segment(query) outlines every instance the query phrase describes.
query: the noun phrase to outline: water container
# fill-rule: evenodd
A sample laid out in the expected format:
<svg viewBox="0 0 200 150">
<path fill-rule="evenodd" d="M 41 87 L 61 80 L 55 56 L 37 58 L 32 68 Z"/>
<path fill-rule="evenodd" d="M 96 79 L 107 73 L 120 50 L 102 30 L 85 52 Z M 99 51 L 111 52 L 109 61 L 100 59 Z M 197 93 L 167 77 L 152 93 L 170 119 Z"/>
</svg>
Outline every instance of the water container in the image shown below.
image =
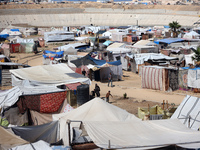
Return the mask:
<svg viewBox="0 0 200 150">
<path fill-rule="evenodd" d="M 77 87 L 77 105 L 79 106 L 89 101 L 89 85 L 87 84 L 83 84 L 78 86 Z"/>
</svg>

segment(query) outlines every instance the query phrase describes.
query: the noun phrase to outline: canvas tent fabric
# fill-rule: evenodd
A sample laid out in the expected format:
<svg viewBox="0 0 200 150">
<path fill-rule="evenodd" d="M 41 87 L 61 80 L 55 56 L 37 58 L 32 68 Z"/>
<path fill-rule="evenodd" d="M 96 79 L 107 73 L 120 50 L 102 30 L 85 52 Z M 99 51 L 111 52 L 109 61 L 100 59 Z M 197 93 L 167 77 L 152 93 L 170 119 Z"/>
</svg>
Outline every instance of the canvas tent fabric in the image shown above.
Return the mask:
<svg viewBox="0 0 200 150">
<path fill-rule="evenodd" d="M 81 75 L 76 73 L 69 68 L 66 64 L 60 63 L 62 64 L 47 65 L 37 66 L 26 68 L 20 69 L 10 70 L 11 74 L 21 79 L 22 80 L 27 80 L 29 81 L 31 85 L 60 85 L 64 84 L 82 82 L 88 84 L 90 84 L 90 79 L 85 77 Z M 13 81 L 12 82 L 15 86 L 16 82 L 17 81 Z"/>
<path fill-rule="evenodd" d="M 84 121 L 83 123 L 88 134 L 93 141 L 96 145 L 102 148 L 118 149 L 122 148 L 126 149 L 150 149 L 158 147 L 163 147 L 174 144 L 179 145 L 183 147 L 188 147 L 186 148 L 194 147 L 199 148 L 200 144 L 199 137 L 200 133 L 198 131 L 194 131 L 186 127 L 177 119 L 172 119 L 168 120 L 164 120 L 144 121 L 137 121 L 139 122 L 131 121 L 124 122 L 122 121 Z M 187 144 L 186 146 L 183 145 Z"/>
<path fill-rule="evenodd" d="M 58 126 L 58 121 L 54 121 L 46 124 L 35 126 L 25 126 L 19 127 L 19 126 L 11 128 L 14 133 L 27 141 L 32 142 L 36 142 L 40 140 L 42 140 L 49 143 L 53 143 L 57 142 L 57 138 Z"/>
<path fill-rule="evenodd" d="M 93 98 L 95 99 L 91 100 L 88 102 L 75 109 L 70 111 L 70 112 L 53 115 L 53 120 L 59 120 L 60 124 L 60 138 L 62 138 L 65 145 L 67 146 L 68 144 L 68 135 L 65 133 L 68 133 L 68 128 L 66 124 L 66 122 L 69 118 L 70 120 L 87 121 L 99 121 L 97 122 L 106 121 L 130 121 L 128 120 L 140 121 L 140 119 L 131 114 L 124 110 L 106 102 L 103 100 L 99 98 Z M 80 125 L 80 123 L 72 123 L 74 124 L 70 124 L 74 127 L 79 127 Z"/>
<path fill-rule="evenodd" d="M 157 90 L 163 90 L 163 75 L 162 77 L 163 72 L 163 68 L 159 67 L 153 67 L 147 66 L 149 67 L 142 67 L 141 73 L 142 81 L 142 88 L 152 89 Z"/>
<path fill-rule="evenodd" d="M 33 143 L 22 145 L 11 148 L 11 150 L 33 150 L 31 149 L 38 150 L 52 150 L 52 149 L 49 144 L 50 143 L 45 142 L 41 140 L 40 141 Z"/>
<path fill-rule="evenodd" d="M 21 94 L 22 96 L 22 93 L 19 87 L 13 87 L 12 89 L 5 91 L 0 92 L 0 108 L 4 108 L 4 109 L 9 107 L 16 103 L 18 100 L 18 98 Z"/>
<path fill-rule="evenodd" d="M 0 126 L 0 136 L 1 134 L 0 139 L 0 149 L 2 150 L 6 150 L 13 147 L 24 144 L 28 143 L 28 142 L 19 137 Z"/>
<path fill-rule="evenodd" d="M 187 127 L 197 131 L 200 127 L 200 117 L 199 113 L 200 107 L 200 98 L 188 95 L 187 95 L 178 107 L 172 116 L 171 119 L 175 119 L 175 118 L 179 119 L 181 123 L 185 125 Z M 190 124 L 189 122 L 190 119 Z"/>
</svg>

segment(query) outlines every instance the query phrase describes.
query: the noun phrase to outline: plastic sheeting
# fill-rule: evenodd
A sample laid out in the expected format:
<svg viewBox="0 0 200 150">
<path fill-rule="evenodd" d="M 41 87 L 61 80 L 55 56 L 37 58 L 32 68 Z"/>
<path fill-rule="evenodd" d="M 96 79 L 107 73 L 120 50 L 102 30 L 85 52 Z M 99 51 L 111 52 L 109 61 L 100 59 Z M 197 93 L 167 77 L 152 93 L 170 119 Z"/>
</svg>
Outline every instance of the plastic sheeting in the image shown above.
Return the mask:
<svg viewBox="0 0 200 150">
<path fill-rule="evenodd" d="M 10 70 L 11 73 L 22 80 L 27 80 L 29 81 L 31 85 L 59 85 L 72 83 L 83 82 L 87 84 L 90 84 L 90 79 L 85 77 L 81 75 L 76 73 L 69 68 L 66 64 L 56 64 L 52 65 L 49 65 L 37 66 L 26 68 L 20 69 Z M 16 81 L 11 81 L 14 82 Z M 17 83 L 12 83 L 15 84 Z"/>
<path fill-rule="evenodd" d="M 30 142 L 36 142 L 40 140 L 43 140 L 49 143 L 53 143 L 57 142 L 57 138 L 58 126 L 58 121 L 53 121 L 53 122 L 41 125 L 35 126 L 27 126 L 17 127 L 13 127 L 11 128 L 14 133 L 24 139 Z"/>
<path fill-rule="evenodd" d="M 15 103 L 17 102 L 19 96 L 23 94 L 22 93 L 19 87 L 15 87 L 9 90 L 0 92 L 0 108 L 6 108 L 11 106 Z"/>
<path fill-rule="evenodd" d="M 176 118 L 180 120 L 183 124 L 189 128 L 190 128 L 197 131 L 200 127 L 200 116 L 199 112 L 200 108 L 200 98 L 187 95 L 182 102 L 178 107 L 174 113 L 171 118 L 173 119 Z M 190 124 L 189 122 L 190 119 Z"/>
<path fill-rule="evenodd" d="M 165 120 L 143 121 L 126 121 L 128 122 L 120 121 L 84 121 L 84 125 L 87 132 L 90 137 L 96 145 L 102 148 L 109 149 L 123 148 L 142 149 L 149 149 L 159 147 L 163 147 L 174 144 L 189 148 L 193 147 L 198 148 L 200 147 L 200 139 L 199 141 L 200 132 L 191 130 L 186 127 L 177 119 L 172 119 L 170 120 Z"/>
<path fill-rule="evenodd" d="M 31 149 L 36 150 L 52 150 L 52 149 L 49 144 L 41 140 L 37 142 L 24 145 L 14 147 L 10 150 L 33 150 Z"/>
</svg>

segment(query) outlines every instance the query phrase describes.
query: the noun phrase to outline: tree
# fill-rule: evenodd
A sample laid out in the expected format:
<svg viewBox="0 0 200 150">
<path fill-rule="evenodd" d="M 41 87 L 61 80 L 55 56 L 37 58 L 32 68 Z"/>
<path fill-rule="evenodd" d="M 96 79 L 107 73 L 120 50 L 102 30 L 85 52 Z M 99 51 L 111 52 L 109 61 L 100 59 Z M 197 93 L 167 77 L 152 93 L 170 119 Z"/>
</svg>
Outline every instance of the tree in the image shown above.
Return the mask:
<svg viewBox="0 0 200 150">
<path fill-rule="evenodd" d="M 178 29 L 182 26 L 176 21 L 171 22 L 173 23 L 169 23 L 169 27 L 170 27 L 173 33 L 173 37 L 177 37 L 178 33 L 177 35 L 177 29 Z"/>
<path fill-rule="evenodd" d="M 195 54 L 194 55 L 193 57 L 192 55 L 192 60 L 195 61 L 196 65 L 199 66 L 200 64 L 200 45 L 199 47 L 198 45 L 197 50 L 193 50 Z"/>
</svg>

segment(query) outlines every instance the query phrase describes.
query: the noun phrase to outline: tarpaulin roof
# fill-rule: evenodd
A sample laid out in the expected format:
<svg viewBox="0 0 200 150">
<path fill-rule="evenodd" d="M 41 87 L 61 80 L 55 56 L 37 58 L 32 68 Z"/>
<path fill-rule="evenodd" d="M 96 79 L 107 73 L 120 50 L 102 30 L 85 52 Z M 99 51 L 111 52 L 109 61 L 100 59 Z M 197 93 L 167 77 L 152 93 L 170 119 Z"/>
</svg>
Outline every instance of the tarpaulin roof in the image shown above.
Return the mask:
<svg viewBox="0 0 200 150">
<path fill-rule="evenodd" d="M 9 34 L 0 34 L 0 38 L 5 38 L 5 40 L 8 36 L 9 38 Z"/>
<path fill-rule="evenodd" d="M 112 62 L 107 62 L 108 64 L 117 66 L 122 64 L 120 60 Z"/>
<path fill-rule="evenodd" d="M 177 119 L 166 119 L 164 120 L 142 121 L 87 121 L 83 121 L 84 126 L 89 136 L 96 145 L 101 148 L 108 149 L 126 148 L 137 149 L 149 149 L 161 147 L 165 147 L 169 145 L 176 145 L 187 148 L 200 148 L 200 139 L 199 141 L 200 132 L 192 130 L 186 127 Z"/>
<path fill-rule="evenodd" d="M 105 61 L 107 60 L 101 60 L 95 59 L 88 55 L 85 56 L 76 60 L 70 61 L 73 63 L 78 67 L 82 66 L 83 65 L 96 65 L 97 67 L 101 67 L 101 66 L 106 64 L 107 63 L 111 65 L 115 65 L 116 66 L 121 65 L 121 61 L 107 62 Z"/>
<path fill-rule="evenodd" d="M 89 84 L 91 82 L 89 78 L 84 77 L 84 76 L 74 72 L 74 71 L 69 68 L 66 64 L 60 63 L 61 64 L 45 65 L 37 66 L 26 68 L 11 70 L 10 69 L 11 74 L 17 77 L 21 80 L 27 80 L 29 81 L 31 85 L 59 85 L 72 83 L 83 82 Z"/>
<path fill-rule="evenodd" d="M 19 29 L 10 29 L 10 31 L 19 31 Z"/>
<path fill-rule="evenodd" d="M 190 128 L 197 131 L 200 127 L 200 118 L 199 114 L 200 106 L 200 98 L 188 95 L 187 95 L 182 102 L 178 107 L 174 113 L 171 118 L 173 119 L 176 118 L 180 120 L 183 124 L 189 128 Z M 189 119 L 190 121 L 190 126 L 189 123 Z"/>
<path fill-rule="evenodd" d="M 63 56 L 64 51 L 56 52 L 45 50 L 44 53 L 43 57 L 46 58 L 52 57 L 55 58 L 62 58 Z"/>
<path fill-rule="evenodd" d="M 105 41 L 103 44 L 107 46 L 108 46 L 112 43 L 114 42 L 107 40 L 109 41 Z"/>
<path fill-rule="evenodd" d="M 163 39 L 159 40 L 153 42 L 157 44 L 164 43 L 169 44 L 177 42 L 181 42 L 185 40 L 181 38 L 165 38 L 167 39 Z"/>
<path fill-rule="evenodd" d="M 14 134 L 13 134 L 2 127 L 0 125 L 0 136 L 1 134 L 0 139 L 0 150 L 1 148 L 4 149 L 9 149 L 16 146 L 28 143 L 28 142 L 24 140 L 18 136 L 17 136 Z"/>
</svg>

